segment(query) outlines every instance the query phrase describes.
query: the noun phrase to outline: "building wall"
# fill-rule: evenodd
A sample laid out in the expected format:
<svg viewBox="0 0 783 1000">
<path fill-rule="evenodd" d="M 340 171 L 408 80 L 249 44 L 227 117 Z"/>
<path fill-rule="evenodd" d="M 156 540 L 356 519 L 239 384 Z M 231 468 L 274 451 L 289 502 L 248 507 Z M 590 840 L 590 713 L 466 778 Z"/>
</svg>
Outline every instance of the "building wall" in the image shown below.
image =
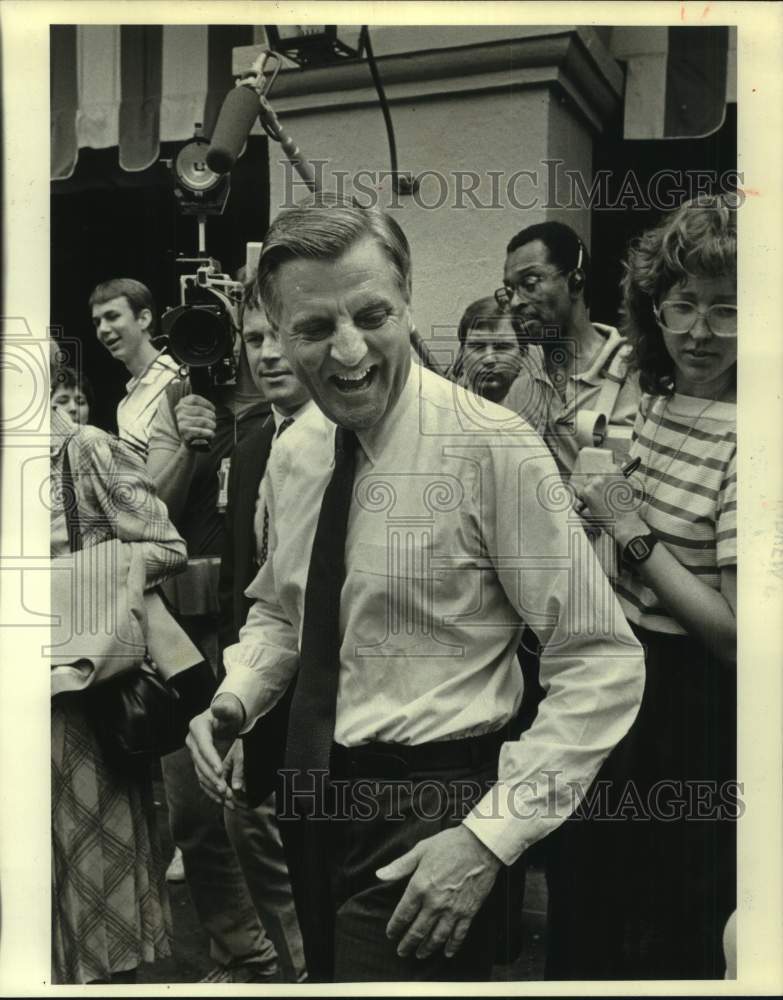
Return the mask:
<svg viewBox="0 0 783 1000">
<path fill-rule="evenodd" d="M 520 227 L 544 217 L 544 210 L 512 208 L 505 187 L 516 170 L 541 171 L 540 157 L 547 144 L 549 99 L 546 93 L 530 91 L 522 99 L 499 96 L 471 96 L 395 105 L 393 113 L 400 166 L 423 178 L 417 196 L 394 196 L 389 178 L 381 180 L 377 204 L 390 211 L 403 228 L 411 244 L 414 264 L 414 314 L 421 337 L 430 338 L 436 326 L 455 329 L 464 308 L 475 299 L 491 293 L 501 283 L 505 244 Z M 310 158 L 329 161 L 323 172 L 325 189 L 342 184 L 349 193 L 353 189 L 337 172 L 388 171 L 388 147 L 382 116 L 376 108 L 363 108 L 296 117 L 294 139 Z M 271 218 L 291 198 L 291 170 L 273 161 L 271 173 Z M 524 204 L 541 194 L 523 177 L 516 184 L 516 199 Z M 458 172 L 474 173 L 481 179 L 472 199 L 465 193 L 473 181 Z M 375 196 L 366 192 L 367 178 L 358 177 L 362 190 L 355 192 L 366 202 Z M 502 172 L 496 192 L 486 174 L 489 170 Z M 296 196 L 305 193 L 303 186 L 296 187 Z"/>
<path fill-rule="evenodd" d="M 579 189 L 568 175 L 578 173 L 589 192 L 593 177 L 593 136 L 586 128 L 580 127 L 573 114 L 563 102 L 553 97 L 548 103 L 547 140 L 547 156 L 557 164 L 550 167 L 550 174 L 555 173 L 554 179 L 547 185 L 548 207 L 546 218 L 560 221 L 572 227 L 589 247 L 591 242 L 591 213 L 578 194 Z"/>
<path fill-rule="evenodd" d="M 589 238 L 589 210 L 560 210 L 549 196 L 547 158 L 562 158 L 566 168 L 580 171 L 588 187 L 592 179 L 592 145 L 595 128 L 579 106 L 558 83 L 558 71 L 537 48 L 537 65 L 505 68 L 507 83 L 503 86 L 488 70 L 421 97 L 399 82 L 387 88 L 396 136 L 399 168 L 422 176 L 417 196 L 394 195 L 387 176 L 373 193 L 357 191 L 364 201 L 374 197 L 400 221 L 411 243 L 414 262 L 414 314 L 421 337 L 446 343 L 446 351 L 437 359 L 447 364 L 461 314 L 467 305 L 501 285 L 505 244 L 521 227 L 557 216 L 572 225 L 585 239 Z M 351 179 L 357 171 L 389 170 L 388 144 L 381 110 L 372 92 L 358 98 L 344 90 L 328 95 L 316 94 L 282 101 L 281 122 L 308 159 L 323 161 L 323 187 L 351 191 Z M 284 162 L 279 147 L 271 143 L 270 218 L 306 190 Z M 531 44 L 543 45 L 537 28 Z M 357 183 L 368 187 L 368 177 L 360 176 Z M 428 77 L 427 88 L 438 90 Z M 558 39 L 559 53 L 566 43 Z"/>
</svg>

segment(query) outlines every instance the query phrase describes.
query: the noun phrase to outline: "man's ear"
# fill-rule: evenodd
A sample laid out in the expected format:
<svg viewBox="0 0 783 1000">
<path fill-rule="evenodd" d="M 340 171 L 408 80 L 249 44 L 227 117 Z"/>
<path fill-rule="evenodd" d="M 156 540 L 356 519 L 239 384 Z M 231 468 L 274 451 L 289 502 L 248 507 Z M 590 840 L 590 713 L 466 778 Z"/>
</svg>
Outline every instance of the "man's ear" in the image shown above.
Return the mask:
<svg viewBox="0 0 783 1000">
<path fill-rule="evenodd" d="M 137 321 L 144 331 L 149 331 L 152 321 L 152 311 L 148 308 L 142 308 L 137 315 Z"/>
</svg>

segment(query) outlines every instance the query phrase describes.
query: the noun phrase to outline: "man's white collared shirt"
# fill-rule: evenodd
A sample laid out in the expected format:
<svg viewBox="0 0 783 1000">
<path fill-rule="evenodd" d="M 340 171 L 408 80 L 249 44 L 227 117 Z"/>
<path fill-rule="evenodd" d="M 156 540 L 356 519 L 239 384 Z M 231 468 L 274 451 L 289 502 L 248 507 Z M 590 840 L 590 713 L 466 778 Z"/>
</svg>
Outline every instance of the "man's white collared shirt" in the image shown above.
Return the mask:
<svg viewBox="0 0 783 1000">
<path fill-rule="evenodd" d="M 179 376 L 180 366 L 177 361 L 168 354 L 159 353 L 144 372 L 128 381 L 126 385 L 126 396 L 118 403 L 117 414 L 118 436 L 146 460 L 151 426 L 156 414 L 160 400 L 168 384 Z"/>
<path fill-rule="evenodd" d="M 498 784 L 465 823 L 506 864 L 557 826 L 574 807 L 574 786 L 585 792 L 609 751 L 628 730 L 638 710 L 643 684 L 643 656 L 563 489 L 553 459 L 535 432 L 515 415 L 415 365 L 399 399 L 378 426 L 358 433 L 360 444 L 345 553 L 346 575 L 340 602 L 341 655 L 334 741 L 349 746 L 372 741 L 414 744 L 476 735 L 498 729 L 518 713 L 524 682 L 515 656 L 525 621 L 543 642 L 539 676 L 547 693 L 532 727 L 517 741 L 502 744 Z M 255 599 L 237 643 L 225 651 L 226 678 L 218 693 L 235 693 L 246 709 L 246 730 L 279 700 L 297 670 L 310 554 L 323 495 L 333 469 L 335 428 L 315 407 L 280 439 L 267 467 L 267 494 L 270 512 L 269 557 L 245 594 Z"/>
</svg>

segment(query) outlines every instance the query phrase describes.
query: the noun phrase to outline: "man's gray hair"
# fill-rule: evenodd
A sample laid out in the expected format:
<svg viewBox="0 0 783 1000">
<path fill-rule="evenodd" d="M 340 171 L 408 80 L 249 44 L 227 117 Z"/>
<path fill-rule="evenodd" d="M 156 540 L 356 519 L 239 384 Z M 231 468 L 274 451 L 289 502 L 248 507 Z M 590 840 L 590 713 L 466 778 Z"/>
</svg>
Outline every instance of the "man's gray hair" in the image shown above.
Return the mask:
<svg viewBox="0 0 783 1000">
<path fill-rule="evenodd" d="M 401 228 L 392 217 L 376 208 L 364 208 L 325 193 L 310 196 L 305 202 L 281 213 L 272 224 L 267 234 L 259 261 L 257 279 L 259 297 L 265 305 L 271 322 L 276 323 L 282 309 L 277 290 L 277 272 L 282 264 L 291 259 L 335 260 L 366 236 L 372 237 L 388 258 L 394 270 L 400 290 L 407 302 L 410 298 L 411 282 L 411 258 L 409 244 Z"/>
</svg>

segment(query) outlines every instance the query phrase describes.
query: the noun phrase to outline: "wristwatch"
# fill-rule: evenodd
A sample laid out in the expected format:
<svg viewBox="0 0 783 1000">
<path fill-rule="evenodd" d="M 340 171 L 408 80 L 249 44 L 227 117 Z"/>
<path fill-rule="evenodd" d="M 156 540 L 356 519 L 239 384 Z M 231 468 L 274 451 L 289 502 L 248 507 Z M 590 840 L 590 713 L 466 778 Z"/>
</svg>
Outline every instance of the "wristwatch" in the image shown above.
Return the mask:
<svg viewBox="0 0 783 1000">
<path fill-rule="evenodd" d="M 628 541 L 622 549 L 622 559 L 631 565 L 639 565 L 648 559 L 658 541 L 657 537 L 651 533 L 635 536 Z"/>
</svg>

